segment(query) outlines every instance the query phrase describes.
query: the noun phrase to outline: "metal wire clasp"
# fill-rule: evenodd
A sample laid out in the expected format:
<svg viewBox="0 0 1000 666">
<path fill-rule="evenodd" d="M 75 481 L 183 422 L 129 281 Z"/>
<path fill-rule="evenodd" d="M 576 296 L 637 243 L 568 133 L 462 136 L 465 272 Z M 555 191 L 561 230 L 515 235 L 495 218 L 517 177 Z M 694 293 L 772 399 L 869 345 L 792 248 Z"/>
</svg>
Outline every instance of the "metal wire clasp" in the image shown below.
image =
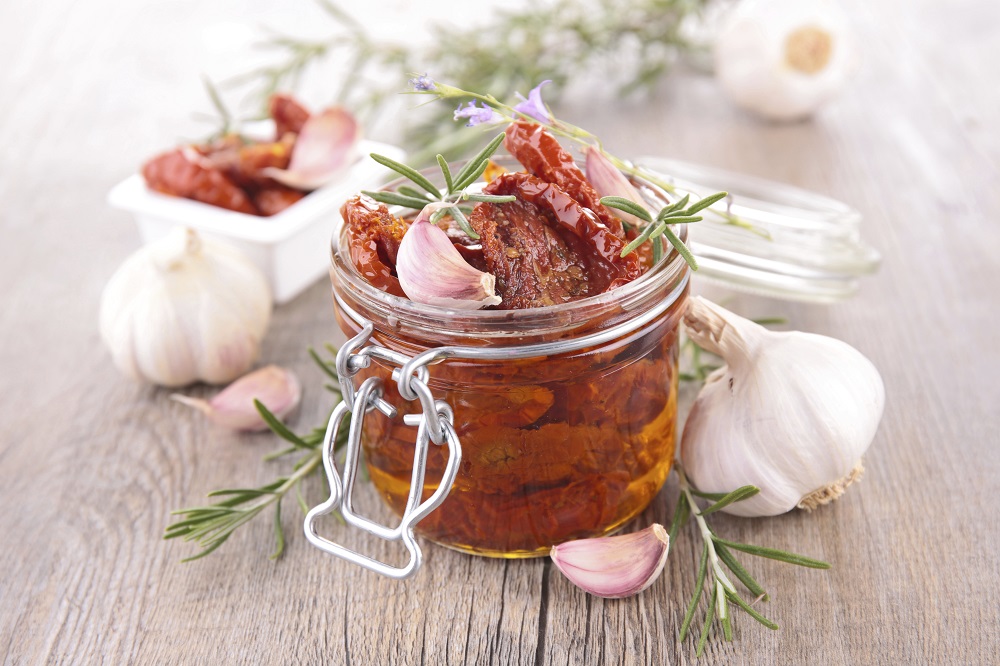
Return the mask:
<svg viewBox="0 0 1000 666">
<path fill-rule="evenodd" d="M 336 362 L 343 399 L 331 415 L 323 441 L 322 458 L 330 489 L 329 499 L 309 511 L 304 522 L 305 535 L 313 545 L 330 554 L 391 578 L 404 579 L 413 575 L 422 564 L 422 552 L 413 535 L 414 526 L 444 501 L 451 489 L 461 462 L 461 446 L 453 425 L 453 414 L 449 404 L 434 399 L 428 387 L 427 358 L 412 358 L 385 348 L 368 344 L 374 329 L 372 322 L 365 322 L 361 332 L 339 350 Z M 360 455 L 361 435 L 366 414 L 376 409 L 391 419 L 397 415 L 397 409 L 383 399 L 382 379 L 370 376 L 356 389 L 351 378 L 369 365 L 373 357 L 400 367 L 393 369 L 392 376 L 400 394 L 406 400 L 420 399 L 422 412 L 404 415 L 403 423 L 417 428 L 410 488 L 406 506 L 398 526 L 390 528 L 358 515 L 353 510 L 353 493 Z M 319 535 L 315 525 L 316 519 L 339 508 L 347 523 L 387 541 L 401 541 L 411 557 L 404 567 L 395 567 L 349 549 Z M 421 503 L 429 442 L 439 445 L 446 443 L 449 450 L 448 462 L 440 483 L 434 493 Z M 338 472 L 333 449 L 346 414 L 351 414 L 343 476 Z"/>
</svg>

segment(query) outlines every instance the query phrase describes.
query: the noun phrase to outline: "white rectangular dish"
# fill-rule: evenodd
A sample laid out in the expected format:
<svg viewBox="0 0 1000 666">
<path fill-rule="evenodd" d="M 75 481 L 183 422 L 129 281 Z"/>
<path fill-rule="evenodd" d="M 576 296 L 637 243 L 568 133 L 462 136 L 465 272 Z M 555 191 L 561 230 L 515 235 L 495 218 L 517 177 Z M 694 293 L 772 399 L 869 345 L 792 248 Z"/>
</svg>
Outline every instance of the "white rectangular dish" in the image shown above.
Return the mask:
<svg viewBox="0 0 1000 666">
<path fill-rule="evenodd" d="M 278 214 L 268 217 L 260 217 L 228 210 L 187 199 L 160 194 L 147 188 L 141 174 L 134 174 L 109 191 L 108 202 L 112 207 L 132 213 L 144 243 L 160 238 L 176 226 L 190 227 L 205 235 L 227 241 L 241 250 L 261 269 L 269 281 L 275 302 L 279 304 L 288 302 L 326 273 L 330 264 L 330 242 L 342 202 L 362 189 L 375 189 L 392 174 L 387 169 L 367 157 L 370 152 L 375 152 L 399 161 L 405 160 L 405 152 L 397 146 L 362 140 L 358 146 L 361 157 L 339 180 L 313 192 Z"/>
</svg>

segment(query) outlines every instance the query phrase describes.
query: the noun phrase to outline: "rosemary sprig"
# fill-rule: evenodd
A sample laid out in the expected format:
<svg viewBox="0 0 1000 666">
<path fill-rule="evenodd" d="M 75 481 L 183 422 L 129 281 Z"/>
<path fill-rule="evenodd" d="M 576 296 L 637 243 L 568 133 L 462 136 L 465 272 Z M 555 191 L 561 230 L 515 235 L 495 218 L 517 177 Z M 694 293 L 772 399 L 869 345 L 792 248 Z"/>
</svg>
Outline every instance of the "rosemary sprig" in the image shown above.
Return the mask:
<svg viewBox="0 0 1000 666">
<path fill-rule="evenodd" d="M 261 403 L 255 399 L 256 408 L 271 430 L 291 445 L 265 456 L 264 460 L 273 460 L 297 453 L 301 454 L 293 467 L 292 473 L 256 488 L 228 488 L 208 493 L 209 498 L 225 498 L 205 506 L 184 508 L 170 513 L 178 519 L 165 528 L 164 539 L 178 538 L 198 544 L 202 550 L 196 554 L 181 561 L 187 562 L 205 557 L 221 546 L 238 528 L 252 520 L 267 509 L 273 507 L 275 548 L 269 558 L 278 559 L 284 551 L 285 539 L 281 521 L 281 502 L 291 490 L 295 489 L 298 502 L 304 513 L 308 510 L 301 489 L 301 482 L 318 470 L 322 463 L 322 443 L 325 436 L 325 428 L 317 428 L 304 435 L 296 435 Z M 311 348 L 309 354 L 335 383 L 338 379 L 331 362 L 324 360 Z M 346 422 L 338 434 L 334 449 L 338 450 L 346 443 L 348 428 Z M 327 384 L 326 388 L 341 399 L 340 388 L 335 384 Z"/>
<path fill-rule="evenodd" d="M 725 640 L 732 640 L 732 604 L 766 627 L 775 631 L 780 626 L 752 607 L 753 603 L 770 598 L 764 589 L 732 554 L 733 550 L 809 568 L 830 569 L 829 563 L 780 550 L 730 541 L 717 536 L 707 523 L 706 516 L 735 502 L 739 502 L 757 494 L 760 490 L 753 486 L 746 486 L 722 495 L 701 493 L 692 486 L 679 462 L 675 462 L 674 468 L 679 480 L 680 494 L 671 526 L 671 542 L 689 515 L 695 519 L 703 544 L 702 553 L 693 595 L 688 605 L 679 633 L 679 641 L 683 642 L 688 634 L 695 614 L 708 581 L 709 603 L 696 648 L 696 657 L 702 655 L 713 620 L 718 619 Z M 754 597 L 754 601 L 748 602 L 741 596 L 727 573 L 727 569 Z M 709 496 L 715 501 L 710 505 L 701 509 L 695 498 Z"/>
<path fill-rule="evenodd" d="M 434 223 L 445 214 L 450 214 L 470 238 L 479 239 L 478 233 L 472 228 L 459 203 L 468 201 L 477 202 L 503 203 L 515 200 L 513 195 L 493 195 L 467 192 L 469 187 L 482 176 L 489 164 L 491 158 L 503 141 L 505 134 L 501 133 L 495 137 L 475 156 L 471 159 L 453 177 L 451 168 L 443 155 L 437 154 L 436 159 L 445 183 L 444 193 L 417 169 L 376 153 L 371 154 L 372 159 L 406 178 L 423 190 L 417 190 L 407 185 L 400 185 L 395 192 L 363 190 L 363 194 L 383 203 L 421 210 L 429 203 L 440 202 L 450 205 L 435 212 L 431 219 Z"/>
<path fill-rule="evenodd" d="M 611 88 L 617 87 L 620 94 L 642 93 L 666 75 L 678 54 L 700 48 L 686 39 L 680 27 L 685 20 L 700 13 L 710 0 L 561 0 L 534 4 L 516 11 L 498 11 L 486 29 L 478 25 L 466 27 L 450 22 L 431 26 L 432 38 L 428 46 L 399 45 L 395 40 L 383 40 L 342 9 L 346 4 L 315 0 L 334 22 L 330 35 L 324 38 L 297 38 L 270 31 L 258 47 L 274 55 L 271 62 L 227 81 L 227 87 L 241 90 L 249 103 L 260 108 L 274 91 L 293 89 L 310 68 L 327 61 L 336 61 L 347 74 L 340 83 L 336 99 L 360 113 L 375 113 L 389 95 L 398 90 L 412 70 L 429 68 L 465 87 L 482 86 L 506 99 L 544 79 L 552 79 L 559 88 L 597 70 L 619 78 Z M 440 132 L 450 123 L 450 111 L 442 110 L 426 115 L 415 130 L 403 133 L 431 159 L 437 152 L 450 152 L 465 145 L 466 136 Z M 609 63 L 630 62 L 627 70 Z M 620 77 L 620 71 L 628 71 L 632 76 Z"/>
<path fill-rule="evenodd" d="M 412 89 L 406 94 L 429 95 L 437 99 L 472 99 L 490 108 L 495 113 L 493 122 L 512 122 L 517 119 L 522 119 L 542 125 L 555 134 L 583 146 L 597 148 L 616 167 L 623 172 L 653 184 L 669 194 L 679 194 L 677 187 L 657 174 L 615 156 L 606 150 L 597 136 L 582 128 L 550 115 L 546 121 L 499 101 L 493 94 L 483 94 L 440 82 L 425 76 L 411 79 Z M 768 238 L 768 232 L 757 227 L 730 212 L 728 206 L 723 211 L 711 206 L 728 197 L 728 193 L 718 193 L 701 199 L 689 209 L 692 213 L 704 210 L 713 215 L 715 221 L 742 228 Z M 687 250 L 678 239 L 672 238 L 673 233 L 668 229 L 661 232 L 682 255 Z M 661 214 L 674 214 L 687 205 L 689 195 L 685 195 L 677 209 L 663 210 Z M 654 242 L 653 248 L 656 252 L 659 246 Z"/>
<path fill-rule="evenodd" d="M 639 203 L 620 197 L 609 196 L 601 199 L 603 205 L 623 211 L 643 220 L 646 224 L 641 233 L 624 247 L 620 254 L 623 257 L 636 250 L 639 246 L 648 241 L 653 243 L 654 254 L 662 247 L 661 236 L 667 239 L 693 270 L 698 270 L 697 261 L 686 245 L 671 229 L 669 225 L 694 223 L 703 220 L 697 213 L 728 196 L 727 192 L 720 192 L 703 198 L 687 207 L 689 195 L 672 204 L 665 205 L 655 217 Z M 658 260 L 658 256 L 653 257 Z"/>
</svg>

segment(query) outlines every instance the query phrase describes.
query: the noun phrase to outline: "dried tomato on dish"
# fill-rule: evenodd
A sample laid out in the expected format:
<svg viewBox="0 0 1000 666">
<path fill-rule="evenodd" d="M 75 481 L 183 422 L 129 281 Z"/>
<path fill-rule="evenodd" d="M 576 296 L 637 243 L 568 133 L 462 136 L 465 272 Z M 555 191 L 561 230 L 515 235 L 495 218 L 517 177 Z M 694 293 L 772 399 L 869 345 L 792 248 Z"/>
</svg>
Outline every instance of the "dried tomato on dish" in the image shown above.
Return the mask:
<svg viewBox="0 0 1000 666">
<path fill-rule="evenodd" d="M 247 194 L 223 172 L 206 163 L 206 159 L 190 149 L 179 148 L 162 154 L 148 161 L 142 168 L 142 174 L 149 188 L 162 193 L 187 198 L 234 211 L 255 215 L 259 213 Z"/>
<path fill-rule="evenodd" d="M 276 124 L 275 140 L 280 141 L 288 133 L 299 134 L 305 122 L 310 118 L 310 112 L 289 94 L 277 93 L 272 95 L 269 101 L 269 114 Z"/>
</svg>

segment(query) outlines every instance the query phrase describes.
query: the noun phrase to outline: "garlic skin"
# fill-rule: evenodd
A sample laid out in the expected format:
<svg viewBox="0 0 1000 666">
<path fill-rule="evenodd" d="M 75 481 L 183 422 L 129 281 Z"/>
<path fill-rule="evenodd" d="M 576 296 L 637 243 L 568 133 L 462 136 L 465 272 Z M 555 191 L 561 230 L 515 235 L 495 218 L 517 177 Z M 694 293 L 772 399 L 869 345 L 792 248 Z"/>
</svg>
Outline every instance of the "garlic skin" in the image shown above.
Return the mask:
<svg viewBox="0 0 1000 666">
<path fill-rule="evenodd" d="M 444 231 L 428 220 L 435 211 L 453 206 L 449 203 L 435 202 L 425 206 L 403 236 L 397 255 L 396 268 L 400 285 L 409 299 L 415 302 L 458 310 L 473 310 L 501 303 L 501 298 L 495 294 L 495 279 L 493 275 L 479 271 L 466 262 Z"/>
<path fill-rule="evenodd" d="M 716 78 L 727 95 L 739 106 L 764 118 L 775 121 L 796 121 L 810 116 L 823 104 L 841 91 L 856 72 L 859 59 L 857 43 L 846 16 L 837 4 L 829 0 L 747 0 L 736 5 L 721 26 L 714 42 L 714 58 Z"/>
<path fill-rule="evenodd" d="M 587 179 L 601 197 L 612 196 L 621 197 L 642 205 L 645 201 L 632 184 L 625 176 L 608 158 L 597 146 L 589 146 L 585 149 L 586 157 L 585 169 Z M 625 222 L 639 229 L 644 222 L 635 216 L 615 208 L 611 208 L 612 213 Z"/>
<path fill-rule="evenodd" d="M 266 277 L 241 252 L 222 242 L 199 236 L 190 229 L 176 228 L 163 238 L 141 248 L 125 260 L 109 281 L 102 294 L 100 309 L 100 333 L 118 368 L 129 377 L 171 387 L 183 386 L 199 380 L 214 384 L 229 382 L 246 372 L 257 358 L 260 344 L 269 324 L 272 300 Z"/>
<path fill-rule="evenodd" d="M 172 393 L 171 399 L 203 412 L 210 421 L 223 427 L 239 431 L 261 431 L 269 428 L 257 410 L 254 401 L 258 400 L 279 419 L 283 419 L 297 407 L 301 398 L 301 386 L 295 374 L 288 370 L 272 364 L 243 376 L 228 386 L 209 401 Z"/>
<path fill-rule="evenodd" d="M 655 524 L 638 532 L 618 536 L 576 540 L 557 545 L 551 549 L 550 556 L 557 568 L 573 583 L 590 594 L 606 598 L 622 598 L 637 594 L 651 585 L 661 573 L 669 553 L 669 536 L 662 525 Z"/>
<path fill-rule="evenodd" d="M 866 357 L 845 343 L 829 337 L 800 332 L 773 332 L 700 297 L 689 299 L 683 321 L 686 332 L 697 345 L 724 358 L 726 365 L 711 374 L 699 394 L 685 424 L 681 445 L 681 462 L 689 478 L 701 492 L 727 492 L 747 484 L 758 486 L 760 493 L 746 500 L 731 504 L 721 510 L 739 516 L 768 516 L 784 513 L 798 506 L 809 509 L 837 498 L 860 473 L 860 461 L 875 435 L 884 407 L 884 386 L 878 371 Z"/>
<path fill-rule="evenodd" d="M 293 148 L 288 168 L 266 167 L 262 173 L 289 187 L 305 191 L 315 190 L 333 181 L 358 159 L 357 145 L 360 135 L 359 125 L 351 113 L 340 107 L 332 107 L 312 116 L 305 122 Z"/>
</svg>

